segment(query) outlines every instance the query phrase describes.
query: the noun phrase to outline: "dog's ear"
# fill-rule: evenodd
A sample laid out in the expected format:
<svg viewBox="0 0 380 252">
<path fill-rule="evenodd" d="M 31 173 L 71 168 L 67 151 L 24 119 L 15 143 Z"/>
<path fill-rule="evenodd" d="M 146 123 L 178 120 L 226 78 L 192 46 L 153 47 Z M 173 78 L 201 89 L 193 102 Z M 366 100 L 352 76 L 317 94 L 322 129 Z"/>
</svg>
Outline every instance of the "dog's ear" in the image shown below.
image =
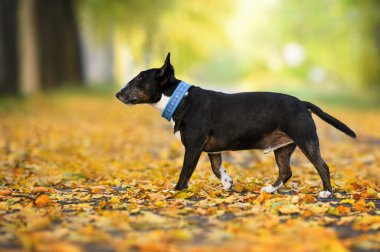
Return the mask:
<svg viewBox="0 0 380 252">
<path fill-rule="evenodd" d="M 156 79 L 160 81 L 160 85 L 165 85 L 173 76 L 174 78 L 174 67 L 171 65 L 170 60 L 170 52 L 169 52 L 165 60 L 165 62 L 163 66 L 159 69 L 158 68 L 158 72 L 156 75 Z"/>
</svg>

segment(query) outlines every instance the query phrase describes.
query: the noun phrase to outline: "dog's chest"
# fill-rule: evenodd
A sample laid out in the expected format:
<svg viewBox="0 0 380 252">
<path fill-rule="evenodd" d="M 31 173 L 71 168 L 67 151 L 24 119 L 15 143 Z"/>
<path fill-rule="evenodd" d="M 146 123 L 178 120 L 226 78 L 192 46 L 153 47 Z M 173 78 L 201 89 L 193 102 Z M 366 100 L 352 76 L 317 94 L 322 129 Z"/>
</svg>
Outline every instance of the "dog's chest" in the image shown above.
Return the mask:
<svg viewBox="0 0 380 252">
<path fill-rule="evenodd" d="M 177 139 L 181 142 L 181 135 L 180 131 L 176 131 L 174 134 Z M 172 119 L 171 122 L 174 130 L 175 124 L 175 123 Z"/>
<path fill-rule="evenodd" d="M 168 96 L 162 95 L 160 101 L 151 105 L 154 105 L 152 106 L 158 109 L 162 112 L 165 108 L 166 104 L 169 102 L 170 98 L 170 96 Z M 181 136 L 180 131 L 176 131 L 174 134 L 177 139 L 181 142 Z M 170 120 L 174 130 L 175 123 L 173 119 Z M 187 96 L 187 93 L 184 95 Z"/>
</svg>

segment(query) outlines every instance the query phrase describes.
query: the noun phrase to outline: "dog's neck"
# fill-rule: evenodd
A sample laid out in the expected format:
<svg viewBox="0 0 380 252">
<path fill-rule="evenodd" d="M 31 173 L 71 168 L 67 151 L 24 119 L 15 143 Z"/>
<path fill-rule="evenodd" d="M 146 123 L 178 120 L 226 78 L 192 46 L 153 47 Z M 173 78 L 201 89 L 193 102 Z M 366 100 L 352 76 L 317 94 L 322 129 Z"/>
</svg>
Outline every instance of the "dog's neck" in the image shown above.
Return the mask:
<svg viewBox="0 0 380 252">
<path fill-rule="evenodd" d="M 162 90 L 162 95 L 164 95 L 170 97 L 171 97 L 177 87 L 181 81 L 182 80 L 176 80 L 178 79 L 174 78 L 169 81 L 169 82 L 165 84 Z"/>
<path fill-rule="evenodd" d="M 176 79 L 175 79 L 174 80 L 166 84 L 162 91 L 161 99 L 157 102 L 152 104 L 152 106 L 153 106 L 161 111 L 163 111 L 164 110 L 166 105 L 169 101 L 174 92 L 178 85 L 181 81 Z"/>
</svg>

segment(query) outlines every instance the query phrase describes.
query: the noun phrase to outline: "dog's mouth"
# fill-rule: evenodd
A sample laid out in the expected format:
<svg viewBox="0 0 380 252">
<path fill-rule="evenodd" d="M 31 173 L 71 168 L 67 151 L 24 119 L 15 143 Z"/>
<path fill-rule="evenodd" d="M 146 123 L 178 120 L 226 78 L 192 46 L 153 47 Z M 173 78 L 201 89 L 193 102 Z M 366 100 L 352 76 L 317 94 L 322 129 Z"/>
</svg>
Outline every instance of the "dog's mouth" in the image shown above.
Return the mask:
<svg viewBox="0 0 380 252">
<path fill-rule="evenodd" d="M 138 103 L 138 100 L 136 99 L 130 99 L 123 101 L 125 104 L 130 105 L 134 105 Z"/>
</svg>

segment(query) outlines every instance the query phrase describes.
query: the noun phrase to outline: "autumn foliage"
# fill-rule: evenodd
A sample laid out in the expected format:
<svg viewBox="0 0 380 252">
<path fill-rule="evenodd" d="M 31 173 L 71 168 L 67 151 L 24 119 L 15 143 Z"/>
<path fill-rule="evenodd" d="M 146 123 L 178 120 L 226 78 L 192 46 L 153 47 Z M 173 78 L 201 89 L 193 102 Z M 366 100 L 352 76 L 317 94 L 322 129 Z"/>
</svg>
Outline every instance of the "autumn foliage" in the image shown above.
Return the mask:
<svg viewBox="0 0 380 252">
<path fill-rule="evenodd" d="M 343 109 L 326 109 L 358 132 L 358 140 L 353 140 L 316 118 L 323 156 L 330 166 L 333 186 L 335 193 L 332 199 L 322 200 L 317 198 L 321 185 L 320 177 L 298 149 L 292 159 L 293 177 L 276 195 L 260 193 L 260 188 L 274 181 L 277 175 L 277 167 L 272 153 L 265 155 L 260 151 L 248 151 L 224 153 L 224 165 L 235 182 L 235 190 L 231 193 L 223 191 L 220 181 L 212 174 L 207 155 L 203 155 L 189 185 L 189 189 L 179 192 L 172 190 L 179 174 L 184 152 L 182 147 L 172 133 L 171 125 L 161 118 L 159 112 L 148 106 L 127 107 L 114 99 L 103 97 L 75 96 L 32 99 L 11 108 L 0 108 L 0 250 L 15 251 L 127 251 L 346 251 L 350 250 L 371 251 L 380 249 L 380 212 L 379 208 L 380 190 L 380 130 L 380 111 L 362 111 Z"/>
</svg>

